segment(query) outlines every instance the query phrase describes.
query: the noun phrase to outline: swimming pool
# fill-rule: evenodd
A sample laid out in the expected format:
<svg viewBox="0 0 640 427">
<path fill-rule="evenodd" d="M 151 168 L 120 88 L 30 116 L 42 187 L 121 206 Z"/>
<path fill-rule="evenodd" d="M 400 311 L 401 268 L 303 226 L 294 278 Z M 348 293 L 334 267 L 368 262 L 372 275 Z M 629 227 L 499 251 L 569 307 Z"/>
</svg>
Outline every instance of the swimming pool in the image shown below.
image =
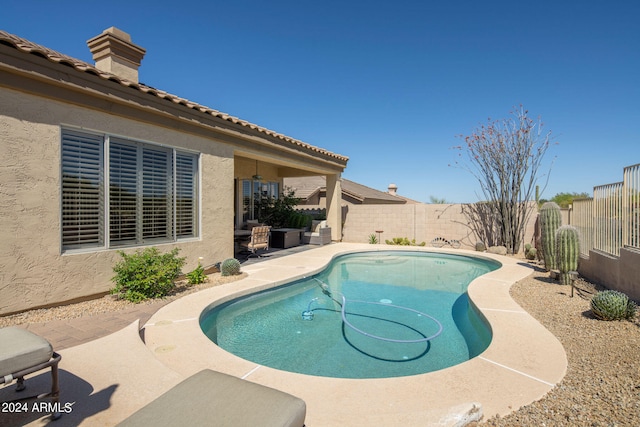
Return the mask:
<svg viewBox="0 0 640 427">
<path fill-rule="evenodd" d="M 491 341 L 491 332 L 487 322 L 469 301 L 466 291 L 468 285 L 474 278 L 498 268 L 500 264 L 496 261 L 468 256 L 440 253 L 381 251 L 338 256 L 320 273 L 271 290 L 240 298 L 205 310 L 199 321 L 204 333 L 220 347 L 242 358 L 273 368 L 311 375 L 344 378 L 377 378 L 407 376 L 439 370 L 469 360 L 484 351 Z"/>
</svg>

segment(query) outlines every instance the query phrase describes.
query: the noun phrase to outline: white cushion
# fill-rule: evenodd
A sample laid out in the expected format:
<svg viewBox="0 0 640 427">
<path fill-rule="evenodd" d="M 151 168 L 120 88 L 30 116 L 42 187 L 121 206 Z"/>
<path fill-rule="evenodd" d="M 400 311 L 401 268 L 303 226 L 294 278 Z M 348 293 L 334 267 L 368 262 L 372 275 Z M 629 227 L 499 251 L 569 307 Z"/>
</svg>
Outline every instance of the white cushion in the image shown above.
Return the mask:
<svg viewBox="0 0 640 427">
<path fill-rule="evenodd" d="M 53 352 L 51 344 L 45 339 L 27 330 L 17 327 L 8 327 L 0 329 L 0 376 L 11 374 L 49 361 L 52 356 Z"/>
</svg>

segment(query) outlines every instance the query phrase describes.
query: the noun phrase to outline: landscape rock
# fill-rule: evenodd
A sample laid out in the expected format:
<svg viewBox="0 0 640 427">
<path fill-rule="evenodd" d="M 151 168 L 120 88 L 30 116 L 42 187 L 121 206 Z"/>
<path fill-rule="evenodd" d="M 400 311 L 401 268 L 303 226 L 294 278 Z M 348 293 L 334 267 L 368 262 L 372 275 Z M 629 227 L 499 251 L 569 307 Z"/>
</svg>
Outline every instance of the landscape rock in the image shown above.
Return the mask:
<svg viewBox="0 0 640 427">
<path fill-rule="evenodd" d="M 507 254 L 507 250 L 506 247 L 502 246 L 492 246 L 488 248 L 487 252 L 489 253 L 501 255 L 505 255 Z"/>
</svg>

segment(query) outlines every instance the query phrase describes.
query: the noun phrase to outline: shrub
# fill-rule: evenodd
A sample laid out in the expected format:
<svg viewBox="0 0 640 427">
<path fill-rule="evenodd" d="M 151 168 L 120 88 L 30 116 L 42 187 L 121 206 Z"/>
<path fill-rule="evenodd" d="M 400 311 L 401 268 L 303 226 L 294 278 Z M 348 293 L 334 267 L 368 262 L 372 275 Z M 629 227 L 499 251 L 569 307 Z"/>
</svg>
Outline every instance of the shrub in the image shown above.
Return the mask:
<svg viewBox="0 0 640 427">
<path fill-rule="evenodd" d="M 391 240 L 385 240 L 385 243 L 389 245 L 413 246 L 425 246 L 427 242 L 416 243 L 415 239 L 410 240 L 406 237 L 395 237 Z"/>
<path fill-rule="evenodd" d="M 625 294 L 618 291 L 610 290 L 606 290 L 597 293 L 591 300 L 591 309 L 595 317 L 600 320 L 612 320 L 631 319 L 635 316 L 637 307 L 635 303 L 628 298 Z"/>
<path fill-rule="evenodd" d="M 204 272 L 204 267 L 202 267 L 200 260 L 203 258 L 199 258 L 198 266 L 192 271 L 186 274 L 187 278 L 189 284 L 199 284 L 203 283 L 208 279 Z"/>
<path fill-rule="evenodd" d="M 306 228 L 310 226 L 312 221 L 312 216 L 308 215 L 297 212 L 293 212 L 287 220 L 286 226 L 292 228 Z"/>
<path fill-rule="evenodd" d="M 292 218 L 296 216 L 295 207 L 297 205 L 298 201 L 293 190 L 289 188 L 284 188 L 282 193 L 277 197 L 272 197 L 264 196 L 259 200 L 258 207 L 259 211 L 258 216 L 259 221 L 275 228 L 280 228 L 287 227 Z"/>
<path fill-rule="evenodd" d="M 220 268 L 222 276 L 228 276 L 240 274 L 240 263 L 236 258 L 230 258 L 223 261 Z"/>
<path fill-rule="evenodd" d="M 368 243 L 371 244 L 378 244 L 378 239 L 376 235 L 374 234 L 370 234 L 368 237 Z"/>
<path fill-rule="evenodd" d="M 149 298 L 158 298 L 166 296 L 175 286 L 174 281 L 179 275 L 186 258 L 177 257 L 180 249 L 176 248 L 170 252 L 161 254 L 155 246 L 142 251 L 138 250 L 133 254 L 129 255 L 121 251 L 117 252 L 124 258 L 112 268 L 116 274 L 112 279 L 115 283 L 115 287 L 111 290 L 111 294 L 116 294 L 120 297 L 136 303 Z"/>
</svg>

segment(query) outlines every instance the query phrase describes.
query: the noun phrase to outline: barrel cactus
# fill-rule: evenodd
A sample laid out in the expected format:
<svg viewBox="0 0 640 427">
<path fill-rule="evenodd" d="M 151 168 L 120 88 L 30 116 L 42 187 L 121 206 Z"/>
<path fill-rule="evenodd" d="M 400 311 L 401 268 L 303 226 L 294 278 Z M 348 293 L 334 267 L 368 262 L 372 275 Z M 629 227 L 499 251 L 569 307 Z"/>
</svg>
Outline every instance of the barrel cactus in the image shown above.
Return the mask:
<svg viewBox="0 0 640 427">
<path fill-rule="evenodd" d="M 223 276 L 229 276 L 236 275 L 240 273 L 240 262 L 234 258 L 230 258 L 223 261 L 220 267 L 222 277 Z"/>
<path fill-rule="evenodd" d="M 555 237 L 556 230 L 560 227 L 562 222 L 561 217 L 561 212 L 559 206 L 554 202 L 547 202 L 542 205 L 539 214 L 539 219 L 541 231 L 542 255 L 544 261 L 545 269 L 549 271 L 556 268 L 556 260 Z"/>
<path fill-rule="evenodd" d="M 532 244 L 526 243 L 524 249 L 525 258 L 529 260 L 535 260 L 537 255 L 537 249 L 531 245 Z"/>
<path fill-rule="evenodd" d="M 631 319 L 635 316 L 637 307 L 635 303 L 631 300 L 622 292 L 611 290 L 606 290 L 597 293 L 591 300 L 591 308 L 592 312 L 597 319 L 610 321 L 611 320 Z"/>
<path fill-rule="evenodd" d="M 577 271 L 579 258 L 580 246 L 578 231 L 576 227 L 569 225 L 559 226 L 556 232 L 556 263 L 557 267 L 560 272 L 560 282 L 564 285 L 571 284 L 571 278 L 569 272 L 573 271 Z"/>
</svg>

